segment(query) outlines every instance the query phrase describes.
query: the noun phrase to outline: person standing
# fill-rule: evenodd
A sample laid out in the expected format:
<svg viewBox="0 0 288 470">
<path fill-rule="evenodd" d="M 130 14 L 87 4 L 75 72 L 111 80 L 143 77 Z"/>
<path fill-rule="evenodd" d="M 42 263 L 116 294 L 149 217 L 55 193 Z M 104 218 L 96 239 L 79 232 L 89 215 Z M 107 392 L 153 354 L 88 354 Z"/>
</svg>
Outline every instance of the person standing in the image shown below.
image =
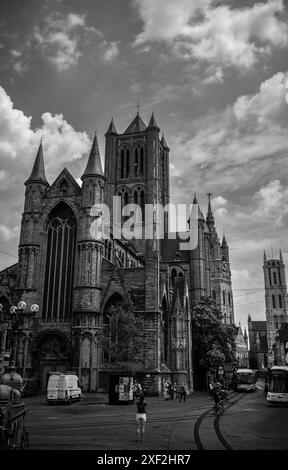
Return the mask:
<svg viewBox="0 0 288 470">
<path fill-rule="evenodd" d="M 186 399 L 186 387 L 184 382 L 183 382 L 180 388 L 180 393 L 179 402 L 183 401 L 182 400 L 182 398 L 185 403 Z"/>
<path fill-rule="evenodd" d="M 145 400 L 144 401 L 144 396 L 145 395 L 141 394 L 136 404 L 137 410 L 136 414 L 137 432 L 137 441 L 139 442 L 143 442 L 144 440 L 145 429 L 146 417 L 146 410 L 147 404 Z"/>
</svg>

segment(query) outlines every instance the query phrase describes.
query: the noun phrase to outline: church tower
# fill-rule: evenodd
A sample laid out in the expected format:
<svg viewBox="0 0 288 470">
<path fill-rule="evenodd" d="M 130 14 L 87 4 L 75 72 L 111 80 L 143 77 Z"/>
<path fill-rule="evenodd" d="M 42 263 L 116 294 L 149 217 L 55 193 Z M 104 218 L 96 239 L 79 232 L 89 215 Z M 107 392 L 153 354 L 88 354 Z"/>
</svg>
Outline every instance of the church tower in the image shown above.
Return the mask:
<svg viewBox="0 0 288 470">
<path fill-rule="evenodd" d="M 78 274 L 74 291 L 73 313 L 74 321 L 74 340 L 78 354 L 75 365 L 78 369 L 78 376 L 87 391 L 96 391 L 98 384 L 100 357 L 99 333 L 101 327 L 100 320 L 101 306 L 101 292 L 100 283 L 104 241 L 98 231 L 97 226 L 101 221 L 101 212 L 98 208 L 104 201 L 104 188 L 106 179 L 103 172 L 96 133 L 95 135 L 86 168 L 81 178 L 83 182 L 81 189 L 81 204 L 77 237 L 77 244 Z"/>
<path fill-rule="evenodd" d="M 138 218 L 135 224 L 143 236 L 130 240 L 139 254 L 146 255 L 147 244 L 145 240 L 145 228 L 144 224 L 145 210 L 145 204 L 161 204 L 165 206 L 169 201 L 169 149 L 163 134 L 161 140 L 159 134 L 160 130 L 153 114 L 147 127 L 138 112 L 136 117 L 122 134 L 117 133 L 113 119 L 112 120 L 106 134 L 105 159 L 105 175 L 107 179 L 107 184 L 105 190 L 105 202 L 109 205 L 110 212 L 118 222 L 124 222 L 125 218 L 115 214 L 116 207 L 113 203 L 113 195 L 121 198 L 121 209 L 129 204 L 136 204 L 141 208 L 142 220 Z M 168 229 L 166 217 L 164 230 Z M 150 227 L 145 227 L 151 231 L 153 227 L 153 221 Z"/>
<path fill-rule="evenodd" d="M 38 221 L 41 215 L 42 209 L 42 202 L 46 192 L 50 185 L 46 178 L 44 164 L 42 141 L 38 150 L 31 174 L 25 184 L 26 188 L 25 195 L 24 210 L 21 222 L 21 230 L 18 257 L 19 257 L 19 266 L 17 286 L 17 292 L 16 296 L 27 302 L 32 303 L 37 301 L 33 294 L 35 291 L 35 280 L 37 260 L 39 255 L 39 236 Z"/>
<path fill-rule="evenodd" d="M 263 268 L 264 272 L 265 294 L 266 317 L 267 329 L 268 352 L 272 351 L 276 333 L 283 323 L 288 321 L 288 317 L 287 312 L 288 308 L 287 295 L 287 288 L 285 270 L 282 254 L 280 249 L 279 259 L 273 258 L 268 260 L 264 250 Z M 273 356 L 271 353 L 268 357 L 268 361 L 273 361 Z"/>
<path fill-rule="evenodd" d="M 233 304 L 232 281 L 230 263 L 229 248 L 224 234 L 221 242 L 217 233 L 215 225 L 214 217 L 211 206 L 211 192 L 208 195 L 208 209 L 206 219 L 206 224 L 210 233 L 211 265 L 211 284 L 212 296 L 223 315 L 223 323 L 234 325 L 234 308 Z"/>
</svg>

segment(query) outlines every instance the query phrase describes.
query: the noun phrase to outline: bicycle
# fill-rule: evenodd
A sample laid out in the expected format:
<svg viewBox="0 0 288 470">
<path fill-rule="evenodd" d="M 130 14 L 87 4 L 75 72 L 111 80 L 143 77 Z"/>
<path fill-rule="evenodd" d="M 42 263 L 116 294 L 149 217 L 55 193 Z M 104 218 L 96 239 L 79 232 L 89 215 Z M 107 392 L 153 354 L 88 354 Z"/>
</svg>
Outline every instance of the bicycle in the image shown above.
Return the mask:
<svg viewBox="0 0 288 470">
<path fill-rule="evenodd" d="M 213 407 L 213 412 L 214 416 L 215 416 L 221 412 L 225 411 L 224 410 L 224 406 L 222 402 L 220 401 L 216 403 L 215 403 Z"/>
</svg>

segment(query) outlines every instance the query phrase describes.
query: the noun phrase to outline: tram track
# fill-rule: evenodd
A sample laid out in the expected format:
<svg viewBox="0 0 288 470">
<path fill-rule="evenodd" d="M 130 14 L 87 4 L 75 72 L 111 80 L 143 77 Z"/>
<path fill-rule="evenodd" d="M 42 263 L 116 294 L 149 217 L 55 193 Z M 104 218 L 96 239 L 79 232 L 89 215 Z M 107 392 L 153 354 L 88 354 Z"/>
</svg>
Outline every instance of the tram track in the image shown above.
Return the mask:
<svg viewBox="0 0 288 470">
<path fill-rule="evenodd" d="M 216 415 L 213 421 L 213 425 L 214 431 L 219 443 L 220 442 L 226 450 L 233 450 L 232 446 L 229 444 L 223 435 L 220 428 L 220 420 L 223 414 L 230 408 L 234 405 L 246 395 L 246 393 L 238 393 L 236 392 L 233 396 L 229 397 L 228 403 L 221 412 Z M 198 450 L 208 450 L 203 444 L 203 440 L 200 436 L 200 428 L 206 418 L 207 419 L 209 417 L 211 421 L 211 413 L 213 413 L 213 406 L 207 410 L 199 416 L 194 426 L 194 439 Z M 237 398 L 234 400 L 232 399 Z"/>
</svg>

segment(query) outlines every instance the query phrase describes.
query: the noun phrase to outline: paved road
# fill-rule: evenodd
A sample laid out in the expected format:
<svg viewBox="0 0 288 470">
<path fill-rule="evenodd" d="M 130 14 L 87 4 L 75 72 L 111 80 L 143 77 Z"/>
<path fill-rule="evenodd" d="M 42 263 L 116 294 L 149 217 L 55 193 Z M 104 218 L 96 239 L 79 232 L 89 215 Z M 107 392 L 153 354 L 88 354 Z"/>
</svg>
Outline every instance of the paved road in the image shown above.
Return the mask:
<svg viewBox="0 0 288 470">
<path fill-rule="evenodd" d="M 30 450 L 142 450 L 183 450 L 192 451 L 198 449 L 194 440 L 194 426 L 200 415 L 212 405 L 212 400 L 206 393 L 194 392 L 183 404 L 175 400 L 167 402 L 161 398 L 147 397 L 148 409 L 145 443 L 136 443 L 135 405 L 117 406 L 108 405 L 106 395 L 88 394 L 78 403 L 74 403 L 70 406 L 65 405 L 47 406 L 44 396 L 30 397 L 25 399 L 29 411 L 25 420 L 27 429 L 30 433 Z M 239 401 L 225 412 L 220 421 L 220 428 L 225 438 L 234 449 L 248 450 L 271 449 L 275 450 L 282 449 L 288 450 L 288 408 L 272 406 L 266 403 L 262 391 L 260 390 L 252 394 L 247 394 Z"/>
</svg>

